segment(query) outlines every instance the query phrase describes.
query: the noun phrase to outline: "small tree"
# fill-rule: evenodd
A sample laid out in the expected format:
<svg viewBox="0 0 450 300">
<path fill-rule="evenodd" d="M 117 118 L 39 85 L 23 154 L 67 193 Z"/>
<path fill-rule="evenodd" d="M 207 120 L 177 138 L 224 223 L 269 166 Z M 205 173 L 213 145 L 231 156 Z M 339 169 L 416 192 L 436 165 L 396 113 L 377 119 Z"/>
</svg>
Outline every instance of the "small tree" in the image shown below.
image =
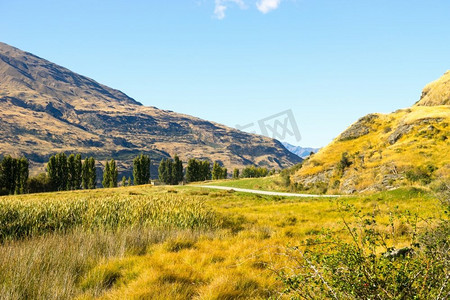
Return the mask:
<svg viewBox="0 0 450 300">
<path fill-rule="evenodd" d="M 222 172 L 221 167 L 217 161 L 215 162 L 214 162 L 212 170 L 212 178 L 213 180 L 217 180 L 220 179 Z"/>
<path fill-rule="evenodd" d="M 238 179 L 240 175 L 240 170 L 236 168 L 233 170 L 233 179 Z"/>
<path fill-rule="evenodd" d="M 349 167 L 352 163 L 348 157 L 348 153 L 347 152 L 343 152 L 345 153 L 342 153 L 340 161 L 338 163 L 337 167 L 340 173 L 343 173 L 345 169 Z"/>
<path fill-rule="evenodd" d="M 121 182 L 122 187 L 125 187 L 127 182 L 126 178 L 127 177 L 123 176 Z"/>
<path fill-rule="evenodd" d="M 215 180 L 222 179 L 226 179 L 227 177 L 227 169 L 224 167 L 220 166 L 220 164 L 216 161 L 215 163 L 214 161 L 212 172 L 212 179 Z"/>
</svg>

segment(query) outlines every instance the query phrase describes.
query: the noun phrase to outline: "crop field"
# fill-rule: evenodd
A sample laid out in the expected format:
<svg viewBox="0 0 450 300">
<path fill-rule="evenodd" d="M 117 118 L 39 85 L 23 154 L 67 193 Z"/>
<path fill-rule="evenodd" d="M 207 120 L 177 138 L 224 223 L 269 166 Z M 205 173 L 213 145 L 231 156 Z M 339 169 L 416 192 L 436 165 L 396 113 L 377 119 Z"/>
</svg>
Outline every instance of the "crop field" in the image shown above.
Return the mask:
<svg viewBox="0 0 450 300">
<path fill-rule="evenodd" d="M 346 226 L 356 226 L 363 215 L 376 219 L 379 230 L 385 232 L 390 246 L 401 247 L 409 242 L 410 232 L 420 233 L 422 229 L 445 216 L 439 202 L 433 194 L 420 189 L 410 188 L 364 196 L 333 198 L 290 198 L 208 190 L 193 186 L 165 187 L 140 186 L 123 188 L 4 197 L 0 198 L 0 294 L 2 299 L 229 299 L 242 298 L 247 299 L 288 298 L 283 283 L 279 278 L 279 271 L 290 265 L 287 248 L 304 247 L 327 234 L 342 240 L 350 240 L 351 236 L 345 231 Z"/>
</svg>

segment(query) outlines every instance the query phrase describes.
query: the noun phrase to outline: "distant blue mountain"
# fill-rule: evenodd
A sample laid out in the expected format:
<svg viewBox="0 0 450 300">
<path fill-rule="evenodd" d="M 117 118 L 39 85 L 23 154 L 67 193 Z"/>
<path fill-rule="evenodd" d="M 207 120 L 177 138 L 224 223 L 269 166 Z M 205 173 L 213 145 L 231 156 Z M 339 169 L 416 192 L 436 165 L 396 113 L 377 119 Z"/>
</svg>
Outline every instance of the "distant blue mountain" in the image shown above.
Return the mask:
<svg viewBox="0 0 450 300">
<path fill-rule="evenodd" d="M 317 153 L 320 149 L 321 148 L 304 148 L 299 146 L 295 146 L 290 144 L 286 142 L 282 142 L 283 146 L 289 151 L 294 154 L 302 158 L 305 158 L 309 156 L 311 152 Z"/>
</svg>

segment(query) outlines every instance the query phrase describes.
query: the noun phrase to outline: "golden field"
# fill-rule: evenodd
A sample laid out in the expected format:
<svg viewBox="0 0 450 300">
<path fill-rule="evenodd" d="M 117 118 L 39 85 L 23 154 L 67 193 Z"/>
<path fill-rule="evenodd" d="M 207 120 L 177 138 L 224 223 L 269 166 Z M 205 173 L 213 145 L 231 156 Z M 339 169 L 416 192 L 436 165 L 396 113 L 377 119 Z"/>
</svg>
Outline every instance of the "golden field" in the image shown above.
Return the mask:
<svg viewBox="0 0 450 300">
<path fill-rule="evenodd" d="M 409 242 L 407 233 L 412 231 L 407 218 L 417 217 L 418 231 L 427 224 L 445 216 L 434 193 L 412 187 L 364 196 L 352 196 L 337 198 L 290 198 L 208 190 L 193 186 L 165 187 L 140 186 L 122 188 L 4 197 L 0 198 L 0 211 L 20 211 L 25 220 L 51 220 L 56 226 L 37 229 L 39 222 L 24 222 L 29 228 L 20 235 L 11 230 L 7 234 L 4 229 L 12 222 L 0 217 L 3 239 L 0 249 L 0 293 L 4 299 L 221 299 L 246 298 L 250 299 L 283 298 L 283 286 L 274 272 L 289 264 L 285 254 L 287 246 L 301 246 L 315 240 L 325 231 L 342 240 L 350 238 L 345 229 L 344 221 L 356 226 L 358 219 L 355 212 L 377 218 L 379 228 L 391 237 L 389 244 L 399 247 Z M 58 222 L 68 216 L 79 223 Z M 86 216 L 103 216 L 96 223 Z M 85 205 L 85 210 L 70 208 Z M 397 216 L 395 224 L 391 224 L 393 215 Z"/>
</svg>

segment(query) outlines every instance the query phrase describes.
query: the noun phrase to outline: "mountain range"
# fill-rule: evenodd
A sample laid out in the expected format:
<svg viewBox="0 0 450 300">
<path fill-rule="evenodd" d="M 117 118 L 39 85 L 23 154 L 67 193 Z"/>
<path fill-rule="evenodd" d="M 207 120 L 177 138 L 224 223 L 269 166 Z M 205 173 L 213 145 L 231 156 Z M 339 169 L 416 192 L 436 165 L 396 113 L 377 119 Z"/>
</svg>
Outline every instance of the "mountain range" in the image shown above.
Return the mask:
<svg viewBox="0 0 450 300">
<path fill-rule="evenodd" d="M 156 169 L 160 160 L 178 154 L 182 160 L 186 161 L 190 158 L 206 159 L 220 162 L 230 170 L 250 165 L 264 166 L 270 168 L 282 168 L 291 166 L 302 161 L 302 159 L 288 151 L 279 141 L 262 136 L 242 132 L 217 123 L 182 114 L 143 105 L 122 92 L 106 86 L 51 62 L 0 42 L 0 155 L 26 156 L 30 161 L 32 173 L 43 172 L 49 157 L 57 152 L 76 153 L 93 156 L 101 162 L 112 157 L 118 161 L 119 170 L 123 173 L 131 172 L 132 158 L 141 153 L 150 154 L 152 161 L 152 177 L 156 176 Z"/>
<path fill-rule="evenodd" d="M 315 148 L 296 146 L 286 142 L 282 142 L 283 146 L 291 152 L 300 157 L 304 159 L 311 155 L 312 153 L 316 153 L 321 149 L 319 148 Z"/>
</svg>

